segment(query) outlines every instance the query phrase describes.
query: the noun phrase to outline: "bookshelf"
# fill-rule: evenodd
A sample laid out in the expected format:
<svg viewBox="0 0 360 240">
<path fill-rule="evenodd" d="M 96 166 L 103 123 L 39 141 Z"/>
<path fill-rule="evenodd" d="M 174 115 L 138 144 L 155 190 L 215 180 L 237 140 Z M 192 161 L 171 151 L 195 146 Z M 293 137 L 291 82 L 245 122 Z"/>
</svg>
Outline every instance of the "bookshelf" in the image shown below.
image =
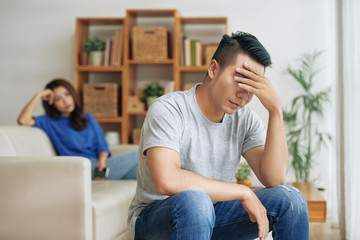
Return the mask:
<svg viewBox="0 0 360 240">
<path fill-rule="evenodd" d="M 184 89 L 185 84 L 191 82 L 201 82 L 208 67 L 204 63 L 200 66 L 184 66 L 181 61 L 182 42 L 181 37 L 186 34 L 189 37 L 193 37 L 198 39 L 206 44 L 210 41 L 216 45 L 224 34 L 228 33 L 228 22 L 226 17 L 182 17 L 176 9 L 131 9 L 126 11 L 126 17 L 102 17 L 76 18 L 76 25 L 74 55 L 75 62 L 74 73 L 74 85 L 81 97 L 84 83 L 102 83 L 107 82 L 116 83 L 121 86 L 121 98 L 118 100 L 121 105 L 121 110 L 118 117 L 96 118 L 105 131 L 109 129 L 119 131 L 121 138 L 120 142 L 123 144 L 131 143 L 133 128 L 140 128 L 147 111 L 128 111 L 127 107 L 130 96 L 137 94 L 137 89 L 142 88 L 152 80 L 156 79 L 161 84 L 166 84 L 170 81 L 173 81 L 175 91 Z M 122 66 L 98 66 L 80 65 L 80 54 L 85 44 L 85 40 L 91 37 L 99 37 L 103 39 L 108 39 L 118 30 L 123 30 L 122 62 Z M 133 35 L 132 30 L 134 26 L 165 26 L 168 34 L 168 59 L 133 59 L 132 46 L 132 41 Z"/>
</svg>

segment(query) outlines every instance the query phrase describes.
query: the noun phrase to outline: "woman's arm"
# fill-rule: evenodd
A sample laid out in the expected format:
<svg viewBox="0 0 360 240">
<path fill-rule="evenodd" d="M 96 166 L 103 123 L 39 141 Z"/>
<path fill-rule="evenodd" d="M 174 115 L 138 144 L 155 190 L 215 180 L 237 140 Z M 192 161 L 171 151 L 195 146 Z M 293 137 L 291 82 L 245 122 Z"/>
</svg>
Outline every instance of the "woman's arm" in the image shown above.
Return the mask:
<svg viewBox="0 0 360 240">
<path fill-rule="evenodd" d="M 103 151 L 99 153 L 98 162 L 97 161 L 97 166 L 99 169 L 99 171 L 102 171 L 105 167 L 106 169 L 106 160 L 108 159 L 109 153 L 107 151 Z"/>
<path fill-rule="evenodd" d="M 18 117 L 17 121 L 19 125 L 28 126 L 32 126 L 35 124 L 35 120 L 33 118 L 33 114 L 37 103 L 41 98 L 49 102 L 50 105 L 52 105 L 54 100 L 54 96 L 52 90 L 48 89 L 45 89 L 45 90 L 38 92 L 27 104 L 23 109 L 19 116 Z"/>
</svg>

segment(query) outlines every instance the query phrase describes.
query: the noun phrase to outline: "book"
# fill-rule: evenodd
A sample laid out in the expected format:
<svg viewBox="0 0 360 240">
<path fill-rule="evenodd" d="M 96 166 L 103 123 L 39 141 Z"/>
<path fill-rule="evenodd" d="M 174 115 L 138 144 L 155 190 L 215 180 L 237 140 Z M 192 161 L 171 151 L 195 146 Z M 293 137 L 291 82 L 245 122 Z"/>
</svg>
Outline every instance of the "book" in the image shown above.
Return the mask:
<svg viewBox="0 0 360 240">
<path fill-rule="evenodd" d="M 185 55 L 184 53 L 185 59 L 185 66 L 190 66 L 191 64 L 191 54 L 190 43 L 190 39 L 186 38 L 184 41 L 184 51 Z"/>
<path fill-rule="evenodd" d="M 122 52 L 123 38 L 123 32 L 120 30 L 119 30 L 115 32 L 113 46 L 113 51 L 112 66 L 120 66 L 122 62 L 121 61 Z"/>
<path fill-rule="evenodd" d="M 195 39 L 191 39 L 190 45 L 191 45 L 190 49 L 191 55 L 191 65 L 194 66 L 196 65 L 196 42 L 199 41 Z"/>
<path fill-rule="evenodd" d="M 120 65 L 124 64 L 122 63 L 123 57 L 123 40 L 124 42 L 123 38 L 124 40 L 123 36 L 123 34 L 124 36 L 123 31 L 119 31 L 119 45 L 118 60 L 119 65 Z"/>
<path fill-rule="evenodd" d="M 114 64 L 115 52 L 117 44 L 115 43 L 117 42 L 115 38 L 115 34 L 112 38 L 112 42 L 111 55 L 110 65 L 113 66 Z"/>
<path fill-rule="evenodd" d="M 113 39 L 110 39 L 109 50 L 109 51 L 108 65 L 111 65 L 112 53 L 112 51 Z"/>
<path fill-rule="evenodd" d="M 109 60 L 108 62 L 109 56 L 110 41 L 108 38 L 106 41 L 104 55 L 104 66 L 109 66 Z"/>
<path fill-rule="evenodd" d="M 197 66 L 201 66 L 202 64 L 202 43 L 200 41 L 196 41 L 195 48 L 195 65 Z"/>
<path fill-rule="evenodd" d="M 185 42 L 184 44 L 185 40 L 186 38 L 187 40 L 187 36 L 183 35 L 182 35 L 180 39 L 181 39 L 180 52 L 180 63 L 181 65 L 185 65 Z"/>
</svg>

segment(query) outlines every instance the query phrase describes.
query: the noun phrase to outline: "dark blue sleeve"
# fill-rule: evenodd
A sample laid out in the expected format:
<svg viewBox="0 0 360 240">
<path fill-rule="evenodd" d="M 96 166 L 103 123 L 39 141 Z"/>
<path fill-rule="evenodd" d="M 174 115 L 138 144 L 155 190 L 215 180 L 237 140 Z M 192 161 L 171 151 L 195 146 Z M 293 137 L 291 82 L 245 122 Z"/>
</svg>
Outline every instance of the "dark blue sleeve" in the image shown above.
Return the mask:
<svg viewBox="0 0 360 240">
<path fill-rule="evenodd" d="M 103 133 L 102 129 L 96 120 L 91 114 L 87 113 L 86 116 L 87 116 L 89 120 L 89 124 L 88 122 L 90 128 L 93 129 L 95 138 L 94 140 L 95 140 L 97 155 L 99 155 L 99 153 L 103 151 L 107 151 L 109 154 L 109 156 L 111 156 L 111 152 L 109 148 Z"/>
</svg>

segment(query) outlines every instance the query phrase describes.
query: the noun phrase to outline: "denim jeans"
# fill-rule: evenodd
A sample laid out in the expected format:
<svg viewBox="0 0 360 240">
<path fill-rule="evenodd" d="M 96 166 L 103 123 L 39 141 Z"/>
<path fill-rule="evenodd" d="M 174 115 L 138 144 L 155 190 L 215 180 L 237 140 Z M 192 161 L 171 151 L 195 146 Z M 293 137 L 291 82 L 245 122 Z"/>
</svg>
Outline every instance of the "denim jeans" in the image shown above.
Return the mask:
<svg viewBox="0 0 360 240">
<path fill-rule="evenodd" d="M 136 177 L 138 166 L 138 151 L 131 151 L 133 152 L 128 152 L 121 154 L 109 157 L 106 162 L 107 167 L 109 167 L 109 174 L 107 178 L 105 178 L 109 180 L 122 179 L 136 179 Z M 96 167 L 97 163 L 97 159 L 90 159 L 91 163 L 92 171 L 92 178 L 94 178 L 94 171 Z"/>
<path fill-rule="evenodd" d="M 212 240 L 253 239 L 258 238 L 258 228 L 257 223 L 251 222 L 247 213 L 242 206 L 241 201 L 237 200 L 224 202 L 220 202 L 213 204 L 209 196 L 201 191 L 186 191 L 174 195 L 164 200 L 154 202 L 143 209 L 137 219 L 135 227 L 135 240 L 164 240 L 168 239 L 179 240 Z M 257 196 L 267 210 L 267 214 L 269 221 L 269 229 L 272 233 L 274 240 L 286 239 L 309 240 L 309 220 L 307 203 L 300 191 L 291 186 L 285 185 L 281 185 L 276 187 L 259 189 L 254 191 Z"/>
</svg>

